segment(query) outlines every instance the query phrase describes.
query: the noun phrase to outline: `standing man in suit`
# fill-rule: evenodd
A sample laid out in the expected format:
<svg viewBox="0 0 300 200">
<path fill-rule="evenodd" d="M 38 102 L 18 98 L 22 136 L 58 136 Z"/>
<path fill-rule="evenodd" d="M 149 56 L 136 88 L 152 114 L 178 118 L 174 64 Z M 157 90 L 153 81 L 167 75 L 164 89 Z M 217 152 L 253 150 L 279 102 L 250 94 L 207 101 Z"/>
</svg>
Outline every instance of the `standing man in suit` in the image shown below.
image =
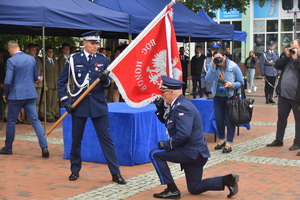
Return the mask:
<svg viewBox="0 0 300 200">
<path fill-rule="evenodd" d="M 27 46 L 27 52 L 30 56 L 34 57 L 36 62 L 37 72 L 40 77 L 43 77 L 44 75 L 44 70 L 41 59 L 40 58 L 36 56 L 36 45 L 32 43 L 29 43 Z M 43 83 L 42 81 L 40 82 L 35 82 L 35 86 L 37 93 L 38 96 L 36 100 L 36 108 L 38 116 L 42 118 L 41 107 L 42 95 Z"/>
<path fill-rule="evenodd" d="M 185 50 L 184 52 L 184 47 L 180 47 L 179 50 L 181 63 L 183 76 L 183 82 L 185 83 L 182 88 L 182 92 L 184 93 L 182 93 L 185 97 L 185 92 L 187 88 L 187 85 L 188 71 L 189 57 L 185 55 L 184 54 Z"/>
<path fill-rule="evenodd" d="M 61 52 L 62 50 L 62 54 L 61 57 L 60 55 L 58 59 L 59 73 L 61 73 L 68 58 L 70 53 L 70 45 L 67 43 L 63 43 L 62 45 Z"/>
<path fill-rule="evenodd" d="M 181 87 L 184 83 L 166 76 L 162 76 L 163 85 L 161 86 L 163 99 L 159 99 L 156 103 L 157 109 L 156 113 L 161 122 L 165 123 L 169 137 L 167 141 L 158 141 L 158 148 L 151 149 L 150 158 L 160 179 L 162 185 L 167 184 L 167 189 L 160 193 L 154 194 L 154 197 L 158 198 L 173 199 L 180 198 L 180 192 L 175 183 L 171 174 L 167 161 L 175 163 L 180 163 L 181 167 L 185 172 L 188 191 L 192 194 L 200 194 L 206 191 L 213 190 L 223 190 L 226 185 L 231 193 L 226 197 L 230 197 L 236 195 L 238 191 L 238 186 L 239 176 L 234 174 L 210 178 L 202 180 L 203 168 L 210 156 L 205 137 L 204 137 L 201 117 L 196 107 L 186 98 L 181 93 Z M 170 105 L 169 114 L 164 108 L 164 103 Z"/>
<path fill-rule="evenodd" d="M 69 59 L 60 75 L 57 83 L 60 100 L 66 109 L 68 113 L 72 113 L 72 145 L 70 158 L 71 166 L 71 174 L 69 177 L 70 182 L 78 179 L 82 164 L 81 153 L 81 143 L 83 136 L 84 128 L 88 117 L 90 117 L 95 128 L 97 136 L 105 158 L 112 176 L 112 180 L 120 184 L 126 184 L 120 173 L 118 160 L 113 142 L 110 135 L 110 130 L 108 114 L 108 108 L 105 97 L 104 90 L 110 86 L 110 79 L 104 71 L 108 66 L 108 59 L 101 54 L 97 52 L 100 38 L 99 36 L 99 32 L 92 31 L 83 34 L 83 42 L 84 50 L 80 52 L 72 54 Z M 80 103 L 74 108 L 72 105 L 82 94 L 86 88 L 94 82 L 99 77 L 100 81 Z M 66 84 L 70 76 L 70 75 L 74 77 L 75 87 L 74 94 L 71 102 L 67 95 Z M 72 73 L 68 74 L 70 69 Z"/>
<path fill-rule="evenodd" d="M 8 100 L 8 115 L 6 131 L 6 137 L 5 146 L 0 150 L 0 154 L 12 154 L 12 144 L 14 140 L 15 132 L 15 125 L 17 120 L 18 114 L 23 107 L 34 128 L 36 134 L 38 138 L 39 144 L 42 150 L 42 157 L 49 157 L 49 153 L 46 139 L 44 136 L 44 131 L 39 120 L 37 116 L 36 109 L 36 103 L 37 93 L 33 82 L 41 82 L 43 79 L 43 77 L 38 76 L 36 64 L 35 59 L 31 56 L 24 53 L 20 51 L 20 48 L 17 42 L 12 40 L 7 43 L 8 51 L 12 57 L 8 59 L 7 64 L 7 71 L 4 83 L 5 84 L 3 98 L 6 103 Z"/>
<path fill-rule="evenodd" d="M 197 94 L 197 89 L 200 96 L 201 99 L 203 96 L 203 91 L 201 85 L 201 76 L 204 63 L 204 61 L 206 58 L 206 56 L 202 54 L 201 53 L 201 48 L 200 46 L 196 46 L 195 49 L 195 56 L 193 56 L 191 63 L 191 73 L 193 85 L 193 98 L 196 98 Z"/>
<path fill-rule="evenodd" d="M 56 118 L 59 118 L 59 113 L 57 113 L 57 104 L 58 94 L 56 84 L 58 79 L 59 73 L 59 68 L 57 60 L 54 57 L 54 51 L 52 47 L 48 46 L 44 49 L 46 50 L 45 69 L 45 75 L 46 79 L 45 82 L 46 102 L 46 118 L 47 122 L 55 122 Z"/>
<path fill-rule="evenodd" d="M 260 59 L 260 67 L 262 76 L 264 76 L 265 83 L 264 92 L 265 92 L 266 104 L 273 103 L 275 103 L 273 99 L 273 95 L 275 86 L 275 83 L 280 71 L 278 70 L 274 67 L 275 63 L 279 58 L 278 52 L 275 49 L 275 41 L 269 41 L 268 44 L 268 50 L 262 54 L 261 58 Z"/>
</svg>

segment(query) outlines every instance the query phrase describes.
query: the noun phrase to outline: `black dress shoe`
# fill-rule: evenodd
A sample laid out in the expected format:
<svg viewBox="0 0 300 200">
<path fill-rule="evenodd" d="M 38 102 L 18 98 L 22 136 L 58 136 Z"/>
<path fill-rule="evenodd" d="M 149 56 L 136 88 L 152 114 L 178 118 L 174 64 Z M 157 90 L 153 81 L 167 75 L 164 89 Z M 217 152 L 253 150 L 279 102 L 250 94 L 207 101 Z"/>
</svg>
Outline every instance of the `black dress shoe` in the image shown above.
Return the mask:
<svg viewBox="0 0 300 200">
<path fill-rule="evenodd" d="M 298 151 L 297 156 L 300 156 L 300 152 L 299 153 Z"/>
<path fill-rule="evenodd" d="M 228 187 L 230 193 L 227 196 L 227 198 L 229 198 L 237 194 L 239 189 L 238 187 L 239 175 L 234 174 L 230 174 L 227 183 L 224 184 Z"/>
<path fill-rule="evenodd" d="M 126 182 L 120 174 L 116 174 L 112 176 L 112 181 L 113 181 L 119 184 L 126 184 Z"/>
<path fill-rule="evenodd" d="M 72 172 L 70 176 L 69 175 L 69 180 L 72 181 L 74 181 L 78 179 L 79 177 L 79 173 L 77 172 Z"/>
<path fill-rule="evenodd" d="M 12 151 L 10 151 L 6 149 L 5 148 L 4 146 L 0 151 L 0 154 L 8 154 L 8 155 L 12 154 Z"/>
<path fill-rule="evenodd" d="M 222 151 L 222 153 L 230 153 L 232 150 L 232 148 L 228 146 L 225 146 Z"/>
<path fill-rule="evenodd" d="M 217 150 L 223 149 L 226 145 L 226 142 L 222 142 L 224 143 L 218 143 L 217 147 L 216 145 L 214 149 Z"/>
<path fill-rule="evenodd" d="M 170 189 L 165 189 L 163 192 L 154 194 L 152 195 L 156 198 L 167 199 L 180 199 L 181 197 L 180 192 L 179 190 L 172 192 L 168 190 Z"/>
<path fill-rule="evenodd" d="M 272 143 L 265 145 L 268 147 L 282 146 L 283 146 L 283 142 L 276 140 L 275 139 Z"/>
<path fill-rule="evenodd" d="M 42 157 L 49 157 L 49 152 L 47 148 L 48 147 L 44 147 L 43 149 L 42 147 Z"/>
<path fill-rule="evenodd" d="M 300 149 L 300 144 L 296 143 L 294 143 L 289 149 L 290 151 L 291 149 L 291 151 Z"/>
</svg>

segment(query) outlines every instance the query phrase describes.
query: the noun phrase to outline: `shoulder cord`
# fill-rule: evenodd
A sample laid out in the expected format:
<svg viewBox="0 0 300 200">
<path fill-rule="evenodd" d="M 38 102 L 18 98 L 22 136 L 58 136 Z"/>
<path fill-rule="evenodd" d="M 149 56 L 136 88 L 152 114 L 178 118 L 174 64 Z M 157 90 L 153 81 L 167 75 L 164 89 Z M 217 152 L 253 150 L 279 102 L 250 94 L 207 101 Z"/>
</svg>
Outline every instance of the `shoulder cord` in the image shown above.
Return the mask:
<svg viewBox="0 0 300 200">
<path fill-rule="evenodd" d="M 69 70 L 67 86 L 67 90 L 69 94 L 73 97 L 77 96 L 84 88 L 88 88 L 89 86 L 89 73 L 87 73 L 85 78 L 82 84 L 81 85 L 77 82 L 76 77 L 74 70 L 74 66 L 73 55 L 70 56 L 69 66 Z M 70 80 L 70 75 L 72 75 L 74 82 L 79 89 L 79 91 L 78 92 L 74 94 L 71 92 L 69 84 Z"/>
<path fill-rule="evenodd" d="M 266 55 L 267 54 L 263 53 L 265 59 L 269 64 L 273 64 L 274 63 L 273 59 L 269 61 L 266 57 Z"/>
</svg>

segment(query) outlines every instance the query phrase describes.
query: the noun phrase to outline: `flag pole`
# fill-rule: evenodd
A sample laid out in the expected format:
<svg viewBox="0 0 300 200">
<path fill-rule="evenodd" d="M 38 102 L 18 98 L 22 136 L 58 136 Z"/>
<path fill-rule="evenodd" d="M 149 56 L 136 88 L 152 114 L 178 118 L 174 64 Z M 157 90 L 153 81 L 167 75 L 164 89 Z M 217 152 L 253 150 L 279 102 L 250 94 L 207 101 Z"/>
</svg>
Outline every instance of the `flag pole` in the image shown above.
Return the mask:
<svg viewBox="0 0 300 200">
<path fill-rule="evenodd" d="M 87 94 L 99 83 L 100 79 L 98 78 L 91 84 L 93 85 L 90 85 L 84 93 L 71 105 L 74 107 L 76 107 Z M 44 137 L 47 137 L 61 122 L 69 113 L 66 111 L 51 127 L 47 132 L 46 132 Z M 108 73 L 108 71 L 104 71 L 107 73 Z"/>
</svg>

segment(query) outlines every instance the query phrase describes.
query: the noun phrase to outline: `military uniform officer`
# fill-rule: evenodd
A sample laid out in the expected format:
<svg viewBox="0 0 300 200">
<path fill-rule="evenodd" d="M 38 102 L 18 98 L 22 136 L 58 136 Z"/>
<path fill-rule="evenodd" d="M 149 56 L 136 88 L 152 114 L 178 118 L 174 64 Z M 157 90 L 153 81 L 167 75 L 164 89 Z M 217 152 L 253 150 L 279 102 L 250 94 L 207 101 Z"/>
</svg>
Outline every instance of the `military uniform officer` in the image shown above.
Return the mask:
<svg viewBox="0 0 300 200">
<path fill-rule="evenodd" d="M 273 41 L 269 41 L 268 44 L 268 50 L 261 55 L 260 62 L 260 67 L 262 76 L 265 76 L 265 88 L 264 88 L 266 100 L 266 104 L 272 103 L 276 103 L 273 100 L 273 96 L 275 85 L 276 79 L 279 74 L 280 71 L 275 68 L 274 67 L 276 60 L 279 59 L 278 51 L 274 50 L 275 46 L 275 42 Z"/>
<path fill-rule="evenodd" d="M 223 190 L 226 185 L 230 191 L 228 198 L 238 193 L 238 184 L 239 176 L 234 174 L 209 178 L 202 180 L 203 168 L 207 161 L 210 155 L 204 135 L 201 118 L 197 108 L 186 98 L 182 95 L 181 86 L 184 82 L 179 81 L 166 76 L 162 76 L 163 84 L 162 88 L 163 102 L 160 98 L 156 103 L 158 110 L 156 113 L 160 121 L 164 122 L 168 132 L 169 138 L 167 141 L 158 141 L 158 148 L 151 149 L 150 158 L 154 166 L 162 184 L 166 184 L 167 188 L 163 192 L 153 195 L 157 198 L 173 199 L 180 198 L 180 192 L 173 180 L 167 161 L 181 164 L 181 168 L 185 172 L 188 191 L 193 194 L 199 194 L 211 190 Z M 165 101 L 170 107 L 170 109 L 164 110 L 164 105 Z"/>
<path fill-rule="evenodd" d="M 70 182 L 78 179 L 82 164 L 81 153 L 81 142 L 83 135 L 85 125 L 88 117 L 90 117 L 95 128 L 97 136 L 105 158 L 112 176 L 112 180 L 120 184 L 126 184 L 120 173 L 118 160 L 113 142 L 110 135 L 110 131 L 108 113 L 108 108 L 105 97 L 104 90 L 108 88 L 110 84 L 110 79 L 104 71 L 108 66 L 108 59 L 99 53 L 97 51 L 100 37 L 99 36 L 99 32 L 92 31 L 82 35 L 83 39 L 84 50 L 70 55 L 69 59 L 60 75 L 57 83 L 60 100 L 68 112 L 72 114 L 72 145 L 70 158 L 71 166 L 71 174 L 69 177 Z M 82 101 L 74 109 L 67 95 L 66 82 L 67 84 L 70 74 L 74 79 L 74 94 L 71 94 L 72 98 L 72 103 L 78 99 L 84 91 L 86 87 L 88 87 L 99 77 L 100 81 Z"/>
</svg>

